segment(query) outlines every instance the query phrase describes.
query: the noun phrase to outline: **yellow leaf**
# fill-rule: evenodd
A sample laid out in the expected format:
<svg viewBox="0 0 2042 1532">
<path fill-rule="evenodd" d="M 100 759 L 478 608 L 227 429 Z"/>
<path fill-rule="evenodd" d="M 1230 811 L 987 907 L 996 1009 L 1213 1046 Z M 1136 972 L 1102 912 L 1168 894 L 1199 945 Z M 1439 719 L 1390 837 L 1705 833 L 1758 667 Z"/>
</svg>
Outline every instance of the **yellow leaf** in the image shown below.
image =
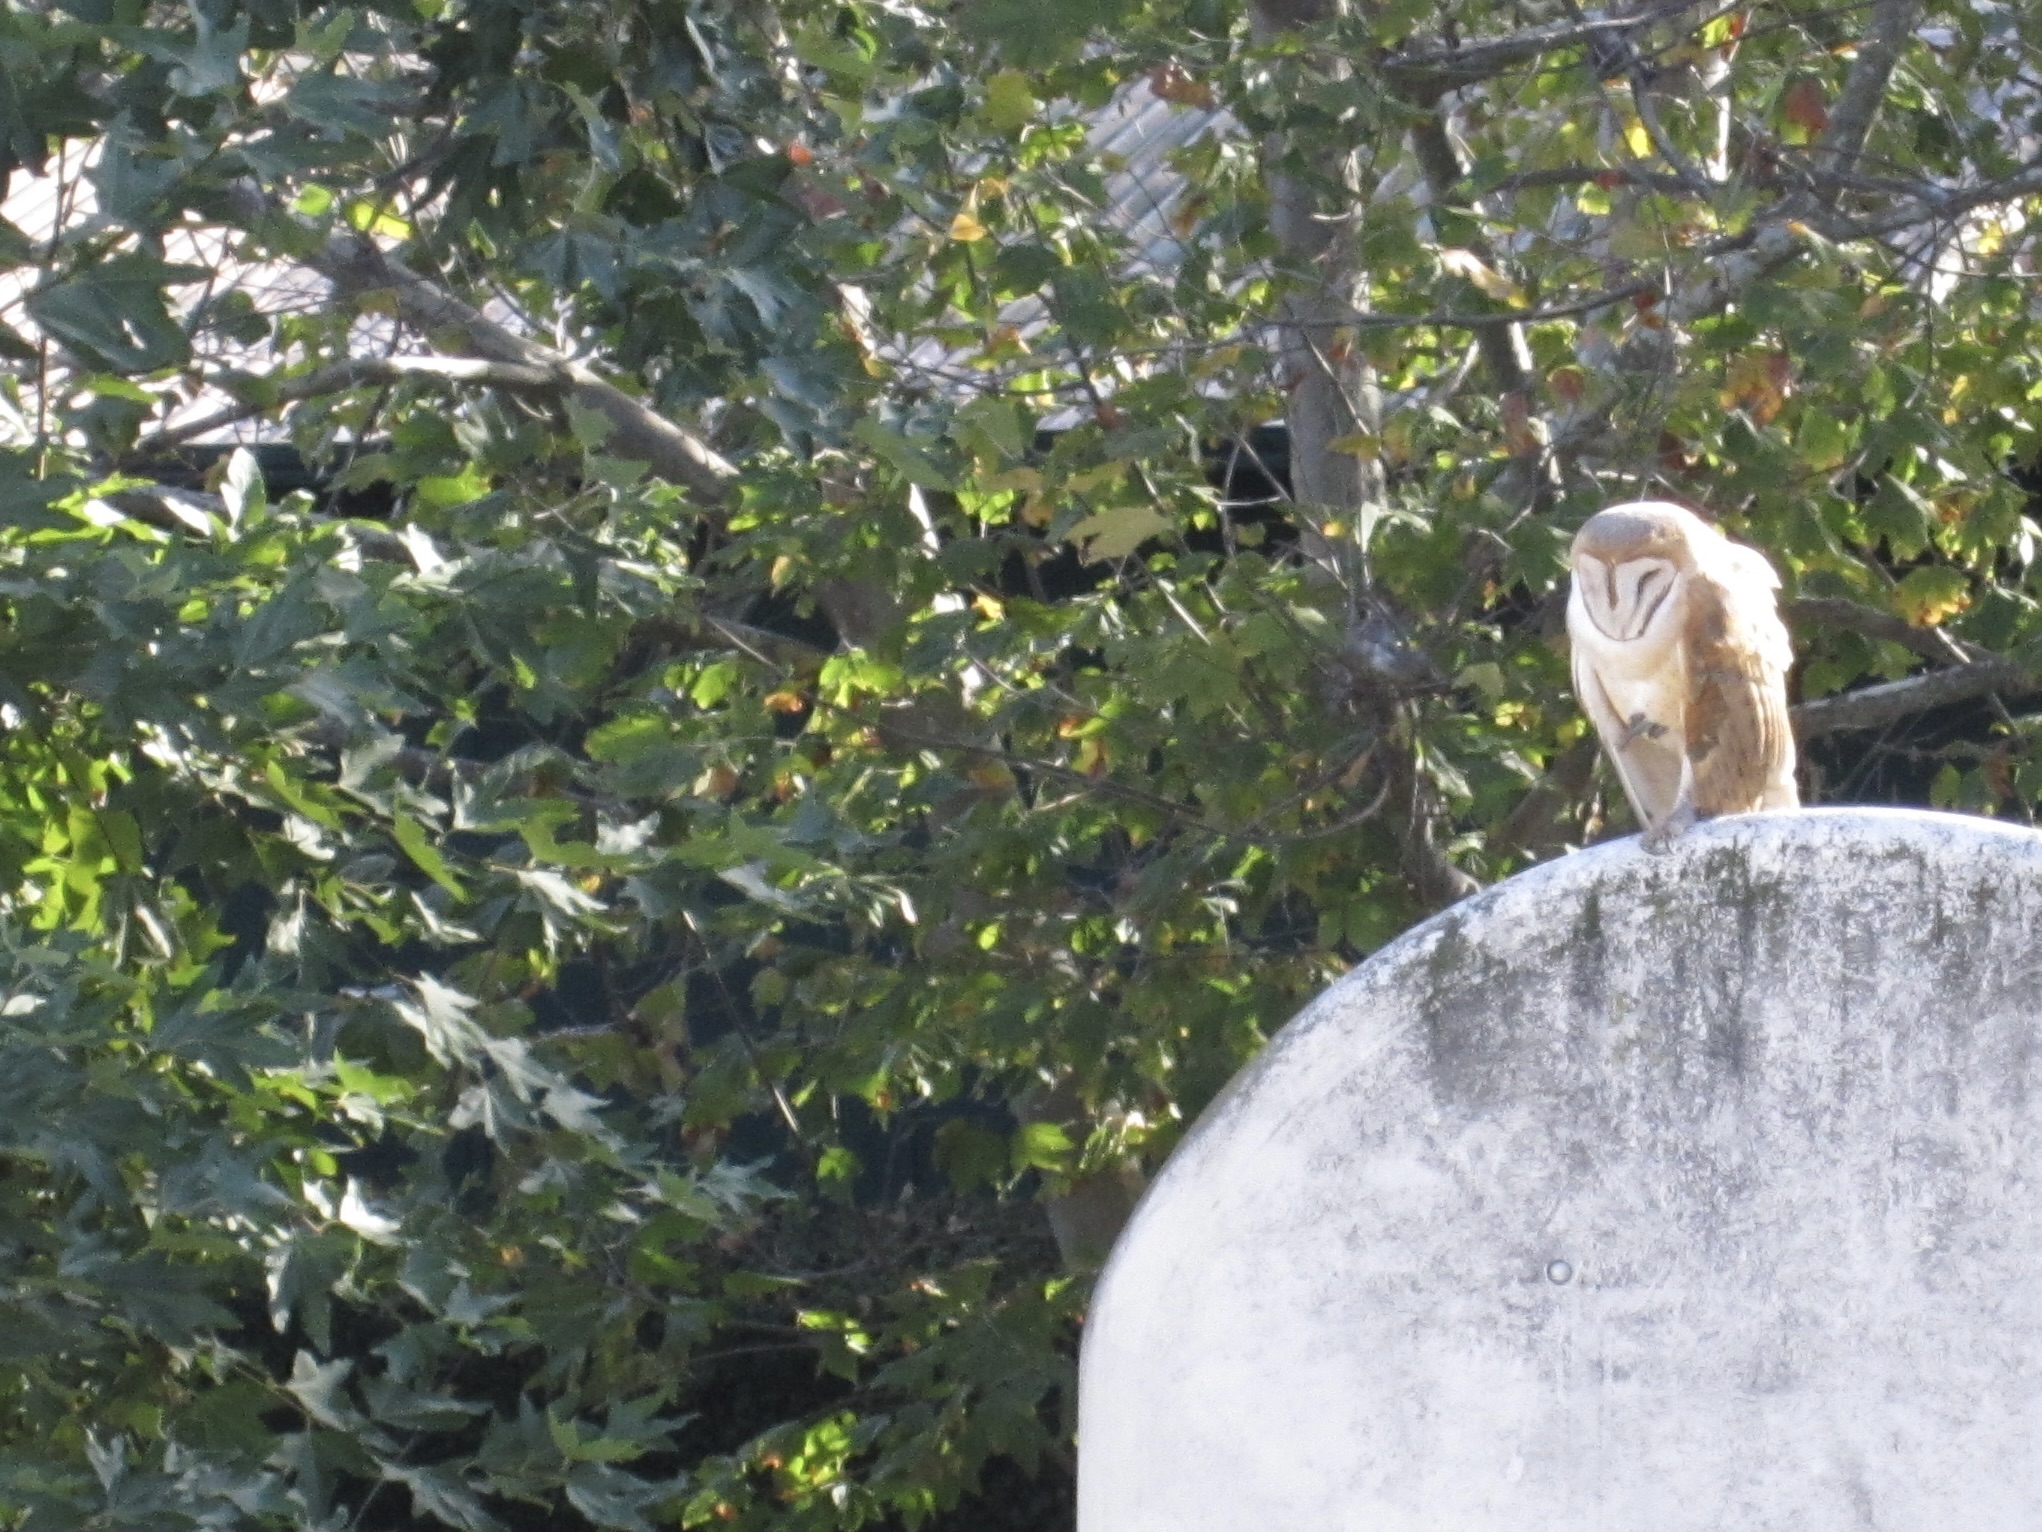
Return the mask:
<svg viewBox="0 0 2042 1532">
<path fill-rule="evenodd" d="M 988 359 L 997 359 L 1008 356 L 1028 354 L 1029 350 L 1026 340 L 1017 326 L 1009 324 L 995 326 L 987 337 L 986 344 L 981 354 Z"/>
<path fill-rule="evenodd" d="M 974 214 L 967 210 L 960 210 L 954 217 L 949 230 L 949 237 L 954 240 L 968 243 L 977 241 L 986 237 L 987 230 Z"/>
<path fill-rule="evenodd" d="M 1952 380 L 1945 390 L 1942 417 L 1945 424 L 1955 424 L 1962 416 L 1964 412 L 1962 401 L 1972 385 L 1969 374 L 1962 374 Z"/>
<path fill-rule="evenodd" d="M 1701 43 L 1706 48 L 1732 48 L 1743 34 L 1746 22 L 1742 15 L 1727 12 L 1711 19 L 1701 30 Z"/>
<path fill-rule="evenodd" d="M 1937 566 L 1913 570 L 1890 593 L 1889 599 L 1895 611 L 1914 626 L 1931 627 L 1966 609 L 1972 601 L 1969 579 L 1958 570 Z"/>
<path fill-rule="evenodd" d="M 1363 431 L 1340 436 L 1327 443 L 1327 449 L 1333 452 L 1362 457 L 1373 457 L 1379 452 L 1381 443 L 1375 434 Z"/>
<path fill-rule="evenodd" d="M 966 775 L 973 785 L 986 792 L 1003 792 L 1013 789 L 1015 780 L 1007 765 L 996 761 L 990 761 L 968 768 Z"/>
<path fill-rule="evenodd" d="M 1401 413 L 1386 424 L 1384 435 L 1384 455 L 1391 464 L 1400 466 L 1412 460 L 1415 446 L 1414 431 L 1410 413 Z"/>
<path fill-rule="evenodd" d="M 346 211 L 347 220 L 357 231 L 371 236 L 398 241 L 409 240 L 412 232 L 410 223 L 382 206 L 361 199 L 348 204 Z"/>
<path fill-rule="evenodd" d="M 739 784 L 739 774 L 727 765 L 718 764 L 705 770 L 693 785 L 693 791 L 700 796 L 723 798 L 735 791 Z"/>
<path fill-rule="evenodd" d="M 1439 251 L 1440 266 L 1450 274 L 1467 280 L 1492 300 L 1523 307 L 1525 301 L 1523 294 L 1514 282 L 1488 265 L 1472 252 L 1464 249 L 1450 248 Z"/>
<path fill-rule="evenodd" d="M 1631 115 L 1624 125 L 1624 137 L 1626 146 L 1632 157 L 1642 159 L 1651 157 L 1653 146 L 1649 132 L 1640 118 Z"/>
</svg>

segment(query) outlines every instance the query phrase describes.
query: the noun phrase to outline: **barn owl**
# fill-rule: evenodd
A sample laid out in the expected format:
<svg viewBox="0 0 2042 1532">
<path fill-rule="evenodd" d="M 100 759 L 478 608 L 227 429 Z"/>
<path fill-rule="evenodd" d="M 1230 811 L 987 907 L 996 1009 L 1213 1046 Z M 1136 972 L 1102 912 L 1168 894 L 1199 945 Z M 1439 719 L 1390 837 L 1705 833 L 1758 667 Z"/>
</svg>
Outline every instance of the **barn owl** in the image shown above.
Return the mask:
<svg viewBox="0 0 2042 1532">
<path fill-rule="evenodd" d="M 1778 577 L 1759 552 L 1732 542 L 1692 513 L 1670 502 L 1643 501 L 1614 506 L 1590 518 L 1572 542 L 1568 617 L 1574 685 L 1644 829 L 1646 848 L 1660 851 L 1699 818 L 1799 805 L 1785 687 L 1792 651 L 1775 603 Z"/>
</svg>

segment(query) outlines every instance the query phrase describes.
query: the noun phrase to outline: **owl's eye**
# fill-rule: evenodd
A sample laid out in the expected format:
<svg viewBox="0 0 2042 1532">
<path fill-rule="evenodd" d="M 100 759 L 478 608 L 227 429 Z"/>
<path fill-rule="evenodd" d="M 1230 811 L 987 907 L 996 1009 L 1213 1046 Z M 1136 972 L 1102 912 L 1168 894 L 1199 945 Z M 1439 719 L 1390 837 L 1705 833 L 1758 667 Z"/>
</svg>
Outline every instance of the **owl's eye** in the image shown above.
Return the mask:
<svg viewBox="0 0 2042 1532">
<path fill-rule="evenodd" d="M 1656 586 L 1663 584 L 1666 576 L 1663 569 L 1653 567 L 1646 570 L 1638 577 L 1634 589 L 1632 601 L 1634 607 L 1642 606 Z"/>
</svg>

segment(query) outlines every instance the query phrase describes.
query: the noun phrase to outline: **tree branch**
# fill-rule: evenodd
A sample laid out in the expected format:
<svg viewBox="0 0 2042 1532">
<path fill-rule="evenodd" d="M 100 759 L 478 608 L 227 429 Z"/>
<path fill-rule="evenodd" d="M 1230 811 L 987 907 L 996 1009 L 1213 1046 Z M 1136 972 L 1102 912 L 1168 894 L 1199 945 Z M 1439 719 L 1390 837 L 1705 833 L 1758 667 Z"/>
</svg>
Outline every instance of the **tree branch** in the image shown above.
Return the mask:
<svg viewBox="0 0 2042 1532">
<path fill-rule="evenodd" d="M 2042 193 L 2042 163 L 1998 180 L 1970 186 L 1943 188 L 1920 184 L 1911 191 L 1913 206 L 1878 219 L 1837 223 L 1836 230 L 1840 237 L 1870 238 L 1929 222 L 1943 223 L 1977 208 Z"/>
<path fill-rule="evenodd" d="M 1849 176 L 1855 169 L 1883 101 L 1893 70 L 1913 33 L 1920 9 L 1920 0 L 1877 0 L 1867 40 L 1861 45 L 1836 105 L 1815 148 L 1814 161 L 1819 177 Z M 1823 202 L 1833 204 L 1841 193 L 1841 186 L 1829 185 L 1817 192 Z"/>
<path fill-rule="evenodd" d="M 414 272 L 362 234 L 339 228 L 298 259 L 333 283 L 337 296 L 349 299 L 387 292 L 401 317 L 430 337 L 452 333 L 474 357 L 544 370 L 565 380 L 565 391 L 575 403 L 608 419 L 613 430 L 605 449 L 619 458 L 646 463 L 653 474 L 689 489 L 710 505 L 721 505 L 736 474 L 735 467 L 699 437 L 617 388 L 585 365 L 516 333 Z M 296 218 L 272 197 L 247 181 L 230 188 L 230 199 L 240 215 L 252 225 Z"/>
<path fill-rule="evenodd" d="M 1809 229 L 1792 218 L 1784 218 L 1760 225 L 1750 233 L 1719 245 L 1703 268 L 1699 281 L 1676 289 L 1665 304 L 1669 321 L 1683 324 L 1716 313 L 1750 285 L 1799 256 L 1808 245 Z"/>
<path fill-rule="evenodd" d="M 1970 700 L 1993 693 L 2030 694 L 2042 689 L 2042 678 L 2010 660 L 1994 658 L 1967 663 L 1800 704 L 1793 712 L 1797 736 L 1805 741 L 1835 732 L 1881 727 L 1932 708 Z"/>
<path fill-rule="evenodd" d="M 1502 310 L 1491 314 L 1449 311 L 1409 314 L 1356 311 L 1341 317 L 1336 324 L 1357 329 L 1422 327 L 1466 330 L 1482 334 L 1512 327 L 1584 315 L 1662 291 L 1656 282 L 1640 279 L 1569 302 L 1520 310 Z"/>
<path fill-rule="evenodd" d="M 1473 327 L 1486 366 L 1499 393 L 1527 392 L 1528 386 L 1529 353 L 1521 334 L 1519 317 L 1509 315 L 1498 324 Z M 1426 110 L 1412 129 L 1412 141 L 1433 196 L 1442 201 L 1466 174 L 1451 140 L 1442 111 L 1435 105 Z M 1497 264 L 1496 253 L 1486 240 L 1474 241 L 1475 254 L 1491 265 Z"/>
<path fill-rule="evenodd" d="M 1489 836 L 1484 850 L 1498 860 L 1524 853 L 1542 854 L 1557 848 L 1556 832 L 1562 820 L 1577 808 L 1591 783 L 1600 747 L 1592 731 L 1549 762 L 1546 771 Z"/>
<path fill-rule="evenodd" d="M 1633 163 L 1614 166 L 1572 165 L 1515 172 L 1482 188 L 1483 194 L 1505 194 L 1519 190 L 1599 184 L 1611 181 L 1668 195 L 1686 195 L 1690 189 L 1679 176 L 1647 170 Z"/>
<path fill-rule="evenodd" d="M 1580 47 L 1602 38 L 1621 37 L 1653 22 L 1697 7 L 1697 0 L 1670 0 L 1616 17 L 1577 19 L 1530 28 L 1501 37 L 1469 43 L 1463 46 L 1391 56 L 1383 60 L 1379 68 L 1386 86 L 1416 101 L 1429 102 L 1448 91 L 1485 80 L 1550 53 Z"/>
<path fill-rule="evenodd" d="M 1269 221 L 1287 275 L 1293 278 L 1280 296 L 1277 337 L 1286 393 L 1284 411 L 1291 447 L 1289 489 L 1306 530 L 1303 551 L 1343 585 L 1351 612 L 1366 574 L 1361 547 L 1350 537 L 1327 538 L 1319 528 L 1329 510 L 1354 523 L 1354 513 L 1384 500 L 1386 479 L 1379 456 L 1336 452 L 1331 443 L 1357 432 L 1374 437 L 1382 430 L 1381 395 L 1373 369 L 1362 350 L 1316 330 L 1373 306 L 1370 283 L 1359 261 L 1357 212 L 1360 207 L 1354 157 L 1339 141 L 1304 144 L 1278 134 L 1263 140 L 1261 155 L 1270 194 Z M 1300 25 L 1324 19 L 1339 8 L 1327 0 L 1257 0 L 1250 12 L 1255 36 L 1265 42 Z M 1313 66 L 1329 78 L 1352 79 L 1351 62 L 1340 56 L 1312 55 Z M 1319 203 L 1321 189 L 1336 187 L 1344 194 L 1334 216 L 1326 216 Z M 1311 168 L 1303 174 L 1292 162 L 1293 152 Z"/>
<path fill-rule="evenodd" d="M 1836 628 L 1900 645 L 1940 665 L 1993 660 L 1991 652 L 1964 643 L 1940 628 L 1919 627 L 1898 616 L 1840 598 L 1805 598 L 1785 604 L 1783 614 L 1791 625 Z"/>
<path fill-rule="evenodd" d="M 563 393 L 574 385 L 564 370 L 519 363 L 426 355 L 354 358 L 280 380 L 269 401 L 235 404 L 198 420 L 156 433 L 136 443 L 126 456 L 130 460 L 145 459 L 246 420 L 265 415 L 284 405 L 336 393 L 368 384 L 388 384 L 417 378 L 454 384 L 472 384 L 515 391 Z"/>
</svg>

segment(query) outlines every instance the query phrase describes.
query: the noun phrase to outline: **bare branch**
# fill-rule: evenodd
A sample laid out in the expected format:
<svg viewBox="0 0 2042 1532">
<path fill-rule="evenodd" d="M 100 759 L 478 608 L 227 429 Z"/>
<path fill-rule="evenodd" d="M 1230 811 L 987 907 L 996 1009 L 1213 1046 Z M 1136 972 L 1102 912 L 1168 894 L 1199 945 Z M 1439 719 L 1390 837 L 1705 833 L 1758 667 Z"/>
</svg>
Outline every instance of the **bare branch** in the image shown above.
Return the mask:
<svg viewBox="0 0 2042 1532">
<path fill-rule="evenodd" d="M 1940 628 L 1915 626 L 1899 616 L 1844 599 L 1819 597 L 1798 599 L 1785 605 L 1783 615 L 1794 625 L 1834 628 L 1901 645 L 1940 665 L 1961 664 L 1994 659 L 1990 652 L 1964 643 Z"/>
<path fill-rule="evenodd" d="M 1490 834 L 1484 847 L 1491 857 L 1499 859 L 1525 853 L 1542 854 L 1559 848 L 1557 832 L 1563 820 L 1575 811 L 1590 788 L 1599 750 L 1597 738 L 1591 732 L 1552 760 L 1543 775 Z"/>
<path fill-rule="evenodd" d="M 1522 321 L 1518 316 L 1506 316 L 1502 323 L 1473 327 L 1492 380 L 1500 393 L 1526 392 L 1528 387 L 1529 354 L 1518 326 Z M 1437 106 L 1427 110 L 1412 129 L 1412 141 L 1422 168 L 1434 196 L 1443 199 L 1466 174 L 1449 135 L 1443 114 Z M 1485 241 L 1478 241 L 1475 254 L 1493 266 L 1497 256 Z"/>
<path fill-rule="evenodd" d="M 1822 176 L 1848 175 L 1855 169 L 1883 100 L 1894 68 L 1913 32 L 1920 10 L 1920 0 L 1880 0 L 1874 10 L 1867 38 L 1860 46 L 1838 101 L 1816 146 L 1814 161 Z M 1825 202 L 1834 203 L 1840 189 L 1826 186 L 1818 193 Z"/>
<path fill-rule="evenodd" d="M 134 485 L 105 495 L 105 502 L 134 521 L 181 538 L 206 538 L 214 535 L 214 526 L 228 523 L 225 503 L 219 495 L 186 490 L 163 484 Z M 382 528 L 357 521 L 338 522 L 360 556 L 379 562 L 412 563 L 412 553 L 402 538 Z"/>
<path fill-rule="evenodd" d="M 1446 311 L 1421 314 L 1358 312 L 1340 318 L 1339 325 L 1357 328 L 1400 328 L 1423 327 L 1467 330 L 1479 333 L 1588 314 L 1661 291 L 1657 283 L 1642 279 L 1565 303 L 1524 310 L 1503 310 L 1490 314 Z"/>
<path fill-rule="evenodd" d="M 1581 164 L 1522 171 L 1511 174 L 1483 188 L 1485 194 L 1498 195 L 1528 189 L 1614 183 L 1653 191 L 1668 195 L 1685 195 L 1690 189 L 1679 176 L 1645 169 L 1633 162 L 1608 167 Z"/>
<path fill-rule="evenodd" d="M 736 468 L 699 437 L 617 388 L 585 365 L 516 333 L 414 272 L 363 235 L 340 228 L 299 259 L 333 283 L 338 296 L 350 299 L 387 293 L 404 320 L 429 336 L 456 335 L 474 357 L 542 369 L 564 379 L 571 399 L 608 420 L 613 428 L 605 449 L 619 458 L 646 463 L 653 473 L 690 490 L 712 505 L 724 501 Z M 246 181 L 230 189 L 234 206 L 252 224 L 295 217 L 273 198 Z"/>
<path fill-rule="evenodd" d="M 1480 82 L 1551 53 L 1578 48 L 1601 38 L 1621 37 L 1655 21 L 1699 8 L 1695 0 L 1669 0 L 1618 17 L 1582 18 L 1527 29 L 1501 37 L 1472 42 L 1459 47 L 1393 55 L 1380 64 L 1382 79 L 1390 88 L 1415 100 L 1429 102 L 1452 89 Z"/>
<path fill-rule="evenodd" d="M 1705 267 L 1698 280 L 1673 292 L 1666 306 L 1670 321 L 1683 324 L 1717 312 L 1755 282 L 1797 258 L 1807 248 L 1809 231 L 1794 220 L 1764 223 L 1745 237 L 1723 243 Z"/>
<path fill-rule="evenodd" d="M 564 371 L 519 363 L 427 355 L 354 358 L 277 381 L 272 398 L 265 402 L 245 402 L 141 440 L 126 455 L 130 460 L 145 459 L 252 418 L 262 417 L 285 405 L 373 384 L 386 384 L 412 379 L 436 380 L 452 384 L 472 384 L 524 392 L 564 392 L 574 385 Z"/>
<path fill-rule="evenodd" d="M 1646 81 L 1642 66 L 1633 66 L 1629 82 L 1630 93 L 1640 120 L 1660 157 L 1671 167 L 1679 184 L 1691 195 L 1707 197 L 1711 184 L 1682 154 L 1663 126 Z"/>
<path fill-rule="evenodd" d="M 1911 189 L 1912 205 L 1879 219 L 1850 222 L 1839 226 L 1838 233 L 1846 237 L 1874 237 L 1923 224 L 1945 222 L 1979 207 L 2012 201 L 2023 197 L 2042 195 L 2042 165 L 2032 165 L 2008 177 L 1971 186 L 1943 188 L 1920 184 Z"/>
<path fill-rule="evenodd" d="M 1997 693 L 2030 694 L 2042 690 L 2042 678 L 2003 658 L 1987 656 L 1892 682 L 1806 702 L 1791 710 L 1798 738 L 1804 741 L 1839 732 L 1879 728 L 1936 707 Z M 1592 734 L 1560 754 L 1488 838 L 1487 851 L 1498 857 L 1558 850 L 1557 828 L 1588 792 L 1599 748 Z M 1935 660 L 1949 657 L 1925 636 L 1930 630 L 1912 628 L 1902 620 L 1848 601 L 1821 598 L 1792 602 L 1786 610 L 1790 620 L 1842 627 L 1903 643 Z"/>
<path fill-rule="evenodd" d="M 2007 659 L 1986 659 L 1803 703 L 1793 710 L 1796 733 L 1803 741 L 1836 732 L 1880 727 L 1935 707 L 1966 701 L 1996 693 L 2023 695 L 2042 690 L 2042 677 Z"/>
</svg>

